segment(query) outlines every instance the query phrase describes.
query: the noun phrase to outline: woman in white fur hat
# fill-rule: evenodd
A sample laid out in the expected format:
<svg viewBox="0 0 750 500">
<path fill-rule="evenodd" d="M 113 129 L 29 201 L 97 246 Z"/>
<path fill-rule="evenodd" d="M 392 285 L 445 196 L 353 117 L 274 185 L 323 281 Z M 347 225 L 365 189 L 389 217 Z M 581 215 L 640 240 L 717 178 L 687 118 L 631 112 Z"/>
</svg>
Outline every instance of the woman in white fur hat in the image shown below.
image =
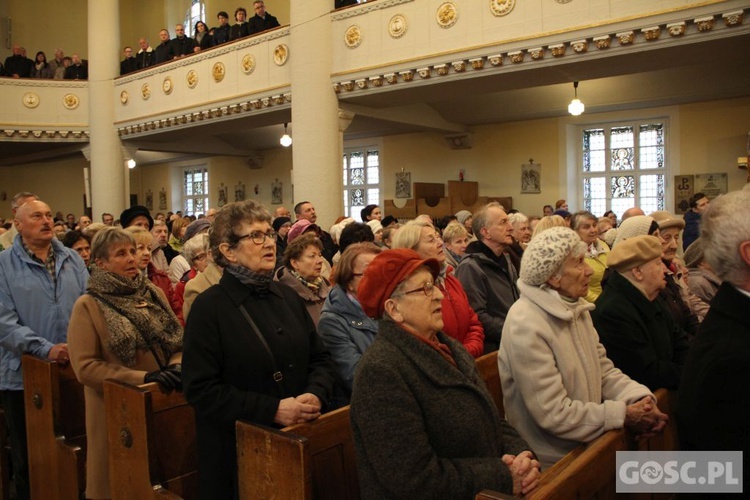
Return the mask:
<svg viewBox="0 0 750 500">
<path fill-rule="evenodd" d="M 506 418 L 535 452 L 544 469 L 548 467 L 582 442 L 590 442 L 609 430 L 626 426 L 637 433 L 647 435 L 662 431 L 668 417 L 658 410 L 654 396 L 648 388 L 634 381 L 620 371 L 607 356 L 591 320 L 590 312 L 595 306 L 585 300 L 592 271 L 585 261 L 586 245 L 572 229 L 555 226 L 532 239 L 523 256 L 518 285 L 521 297 L 510 309 L 504 325 L 498 358 Z"/>
</svg>

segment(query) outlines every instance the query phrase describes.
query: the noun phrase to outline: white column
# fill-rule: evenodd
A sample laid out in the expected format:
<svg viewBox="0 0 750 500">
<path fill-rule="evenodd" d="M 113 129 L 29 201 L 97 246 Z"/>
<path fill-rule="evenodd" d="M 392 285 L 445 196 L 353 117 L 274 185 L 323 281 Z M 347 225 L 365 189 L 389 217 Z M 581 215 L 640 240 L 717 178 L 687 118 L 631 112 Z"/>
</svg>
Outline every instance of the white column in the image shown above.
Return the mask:
<svg viewBox="0 0 750 500">
<path fill-rule="evenodd" d="M 119 75 L 119 63 L 120 55 L 119 0 L 88 0 L 88 32 L 89 88 L 90 110 L 89 115 L 92 218 L 99 223 L 101 212 L 110 212 L 118 219 L 120 212 L 129 206 L 129 194 L 126 188 L 127 169 L 124 165 L 121 143 L 114 125 L 115 117 L 114 78 Z"/>
<path fill-rule="evenodd" d="M 294 187 L 294 203 L 306 200 L 314 204 L 321 227 L 326 230 L 343 211 L 341 156 L 342 152 L 339 136 L 338 102 L 330 81 L 332 61 L 331 22 L 328 14 L 332 9 L 333 3 L 327 0 L 292 0 L 290 7 L 291 26 L 289 63 L 291 67 Z"/>
</svg>

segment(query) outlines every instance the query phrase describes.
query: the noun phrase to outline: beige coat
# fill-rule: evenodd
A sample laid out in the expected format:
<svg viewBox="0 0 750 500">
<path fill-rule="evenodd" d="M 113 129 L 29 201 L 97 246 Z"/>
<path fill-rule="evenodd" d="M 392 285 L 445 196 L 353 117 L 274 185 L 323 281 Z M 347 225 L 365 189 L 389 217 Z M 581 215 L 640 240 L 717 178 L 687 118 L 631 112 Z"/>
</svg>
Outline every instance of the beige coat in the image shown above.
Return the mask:
<svg viewBox="0 0 750 500">
<path fill-rule="evenodd" d="M 219 283 L 223 273 L 223 269 L 211 261 L 204 271 L 193 278 L 186 283 L 183 296 L 183 307 L 182 311 L 185 322 L 187 321 L 189 312 L 193 302 L 198 295 L 212 286 Z"/>
<path fill-rule="evenodd" d="M 87 449 L 86 498 L 110 498 L 109 479 L 109 460 L 103 389 L 103 380 L 113 379 L 135 385 L 142 384 L 147 373 L 159 369 L 158 363 L 149 350 L 139 350 L 136 354 L 135 368 L 124 367 L 120 360 L 106 348 L 109 332 L 102 312 L 95 300 L 89 295 L 83 295 L 76 302 L 70 319 L 68 331 L 68 344 L 71 364 L 78 379 L 85 387 Z M 181 362 L 182 353 L 177 353 L 170 358 L 169 364 Z"/>
</svg>

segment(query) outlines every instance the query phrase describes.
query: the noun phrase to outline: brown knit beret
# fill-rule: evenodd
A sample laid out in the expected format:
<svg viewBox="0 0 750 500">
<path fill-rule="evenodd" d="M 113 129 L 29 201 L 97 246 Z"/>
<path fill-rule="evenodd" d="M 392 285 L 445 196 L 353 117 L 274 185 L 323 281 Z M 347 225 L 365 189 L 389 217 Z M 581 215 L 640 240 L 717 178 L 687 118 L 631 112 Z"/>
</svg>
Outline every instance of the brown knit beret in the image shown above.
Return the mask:
<svg viewBox="0 0 750 500">
<path fill-rule="evenodd" d="M 357 298 L 368 317 L 379 319 L 383 316 L 385 301 L 390 297 L 397 286 L 421 266 L 427 266 L 435 279 L 440 271 L 440 263 L 435 259 L 423 259 L 412 249 L 390 249 L 377 255 L 366 268 L 357 290 Z"/>
<path fill-rule="evenodd" d="M 612 268 L 617 271 L 624 272 L 647 263 L 662 256 L 663 251 L 661 242 L 658 237 L 647 235 L 641 235 L 628 238 L 616 244 L 614 249 L 610 252 L 607 262 L 608 267 Z"/>
</svg>

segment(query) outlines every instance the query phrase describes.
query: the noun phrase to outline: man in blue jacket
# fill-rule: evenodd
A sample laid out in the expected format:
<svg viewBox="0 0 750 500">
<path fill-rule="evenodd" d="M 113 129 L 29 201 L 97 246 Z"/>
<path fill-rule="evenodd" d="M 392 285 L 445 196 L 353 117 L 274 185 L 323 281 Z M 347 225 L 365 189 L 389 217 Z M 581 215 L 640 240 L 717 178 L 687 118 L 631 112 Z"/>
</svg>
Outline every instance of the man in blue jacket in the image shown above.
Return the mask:
<svg viewBox="0 0 750 500">
<path fill-rule="evenodd" d="M 685 224 L 685 228 L 683 232 L 683 251 L 700 236 L 700 227 L 699 229 L 702 214 L 708 207 L 710 202 L 704 193 L 696 193 L 689 200 L 690 208 L 684 215 Z"/>
<path fill-rule="evenodd" d="M 83 261 L 75 251 L 65 247 L 54 237 L 52 212 L 46 202 L 31 200 L 17 208 L 14 223 L 19 234 L 15 237 L 12 247 L 0 253 L 0 391 L 8 425 L 16 490 L 19 499 L 29 499 L 28 467 L 21 355 L 29 354 L 67 364 L 69 358 L 66 341 L 68 323 L 75 300 L 85 292 L 89 274 Z"/>
</svg>

